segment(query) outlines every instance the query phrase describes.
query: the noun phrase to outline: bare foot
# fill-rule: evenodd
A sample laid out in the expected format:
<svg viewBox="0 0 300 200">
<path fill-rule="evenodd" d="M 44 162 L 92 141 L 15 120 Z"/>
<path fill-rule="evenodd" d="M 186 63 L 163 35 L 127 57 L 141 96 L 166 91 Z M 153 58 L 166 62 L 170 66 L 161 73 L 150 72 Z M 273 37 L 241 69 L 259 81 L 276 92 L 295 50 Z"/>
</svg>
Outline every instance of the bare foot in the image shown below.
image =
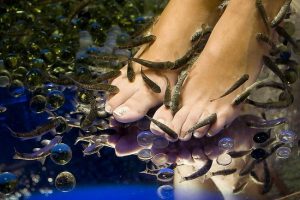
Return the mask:
<svg viewBox="0 0 300 200">
<path fill-rule="evenodd" d="M 190 40 L 192 36 L 202 24 L 215 24 L 218 0 L 209 1 L 203 0 L 187 0 L 183 2 L 180 0 L 172 0 L 169 3 L 152 30 L 152 34 L 156 36 L 156 40 L 146 52 L 140 58 L 155 61 L 173 61 L 184 55 L 191 45 Z M 122 75 L 115 79 L 112 83 L 120 88 L 120 92 L 114 96 L 107 102 L 106 109 L 108 112 L 112 112 L 116 120 L 125 123 L 136 121 L 144 116 L 150 108 L 154 107 L 162 103 L 167 83 L 164 76 L 168 77 L 171 85 L 174 85 L 177 78 L 177 72 L 173 71 L 167 71 L 160 74 L 154 70 L 143 70 L 147 76 L 161 87 L 161 93 L 157 94 L 152 92 L 144 82 L 140 74 L 141 65 L 135 64 L 134 67 L 136 74 L 135 82 L 131 83 L 127 80 L 126 73 L 127 67 L 124 67 L 122 71 Z"/>
<path fill-rule="evenodd" d="M 205 136 L 203 135 L 211 136 L 215 135 L 223 129 L 225 125 L 230 124 L 240 112 L 240 107 L 233 107 L 231 104 L 232 100 L 248 86 L 252 84 L 256 79 L 260 71 L 262 65 L 261 60 L 263 54 L 267 54 L 267 50 L 266 46 L 256 41 L 256 33 L 261 32 L 267 34 L 267 30 L 256 8 L 255 0 L 248 1 L 232 0 L 216 25 L 204 50 L 190 71 L 189 76 L 184 85 L 182 93 L 182 107 L 174 116 L 164 106 L 158 109 L 154 116 L 155 119 L 163 121 L 179 134 L 180 140 L 188 140 L 192 137 L 192 133 L 188 133 L 188 130 L 199 121 L 204 119 L 213 113 L 217 113 L 217 121 L 211 126 L 207 125 L 194 131 L 194 136 L 198 138 Z M 220 99 L 211 102 L 211 100 L 217 98 L 229 88 L 244 74 L 249 74 L 249 80 L 235 91 L 228 95 Z M 282 0 L 275 2 L 267 1 L 266 9 L 270 17 L 274 16 L 280 7 Z M 152 124 L 150 129 L 157 134 L 164 134 L 161 130 Z"/>
</svg>

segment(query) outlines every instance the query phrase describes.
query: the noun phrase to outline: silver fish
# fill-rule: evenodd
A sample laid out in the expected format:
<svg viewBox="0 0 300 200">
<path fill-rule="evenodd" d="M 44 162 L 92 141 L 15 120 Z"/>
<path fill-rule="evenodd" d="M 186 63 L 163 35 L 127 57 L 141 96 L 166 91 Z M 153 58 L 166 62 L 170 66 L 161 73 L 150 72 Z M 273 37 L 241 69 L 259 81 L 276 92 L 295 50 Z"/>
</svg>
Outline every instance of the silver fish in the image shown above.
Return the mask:
<svg viewBox="0 0 300 200">
<path fill-rule="evenodd" d="M 206 118 L 196 124 L 191 128 L 188 131 L 188 133 L 192 133 L 196 130 L 207 125 L 211 125 L 211 124 L 215 123 L 215 122 L 217 119 L 217 114 L 215 113 L 213 114 L 212 114 Z"/>
<path fill-rule="evenodd" d="M 161 88 L 153 81 L 147 76 L 146 75 L 143 71 L 141 67 L 141 74 L 144 81 L 151 90 L 156 93 L 161 93 Z"/>
<path fill-rule="evenodd" d="M 262 0 L 256 0 L 256 6 L 263 21 L 268 31 L 269 31 L 270 28 L 268 27 L 270 26 L 268 21 L 268 17 L 266 11 L 262 2 Z"/>
<path fill-rule="evenodd" d="M 147 115 L 146 114 L 146 118 L 150 120 L 152 122 L 157 126 L 169 136 L 174 139 L 177 140 L 178 138 L 178 134 L 170 128 L 164 124 L 152 118 Z"/>
<path fill-rule="evenodd" d="M 290 7 L 290 5 L 292 1 L 293 0 L 286 0 L 276 16 L 275 17 L 271 22 L 271 27 L 274 28 L 274 27 L 279 25 L 285 17 Z"/>
<path fill-rule="evenodd" d="M 154 35 L 147 35 L 149 36 L 139 37 L 135 38 L 125 44 L 123 44 L 117 47 L 120 49 L 128 49 L 143 45 L 144 44 L 148 43 L 152 44 L 156 39 L 156 36 Z"/>
<path fill-rule="evenodd" d="M 196 179 L 197 178 L 203 176 L 210 170 L 213 163 L 213 161 L 209 159 L 208 159 L 204 165 L 204 166 L 200 168 L 200 169 L 188 176 L 182 178 L 182 180 L 180 182 Z"/>
<path fill-rule="evenodd" d="M 183 85 L 183 84 L 186 79 L 188 75 L 188 71 L 187 70 L 183 70 L 178 77 L 178 80 L 174 88 L 174 91 L 172 96 L 171 97 L 171 103 L 170 108 L 173 115 L 175 115 L 179 108 L 180 98 L 181 89 Z"/>
</svg>

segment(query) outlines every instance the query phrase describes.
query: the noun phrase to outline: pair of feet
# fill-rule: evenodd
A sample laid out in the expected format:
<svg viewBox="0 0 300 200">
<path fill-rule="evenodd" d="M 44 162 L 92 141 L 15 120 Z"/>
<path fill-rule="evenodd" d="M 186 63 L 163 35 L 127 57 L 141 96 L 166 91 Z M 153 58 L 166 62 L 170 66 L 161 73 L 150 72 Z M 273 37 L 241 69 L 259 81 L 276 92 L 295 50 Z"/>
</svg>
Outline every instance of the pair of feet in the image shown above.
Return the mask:
<svg viewBox="0 0 300 200">
<path fill-rule="evenodd" d="M 213 125 L 200 128 L 194 132 L 194 136 L 198 138 L 215 135 L 234 120 L 240 111 L 240 107 L 234 107 L 230 104 L 236 96 L 255 81 L 260 71 L 262 55 L 267 53 L 266 47 L 256 41 L 256 35 L 259 31 L 266 34 L 267 30 L 255 6 L 255 0 L 248 1 L 236 0 L 231 0 L 225 11 L 220 18 L 218 8 L 219 0 L 186 0 L 183 5 L 182 0 L 171 0 L 152 29 L 152 33 L 157 38 L 147 51 L 142 54 L 140 58 L 153 61 L 173 61 L 185 54 L 191 45 L 190 38 L 203 23 L 215 26 L 205 48 L 191 69 L 182 89 L 181 96 L 181 109 L 173 116 L 170 110 L 163 105 L 154 114 L 153 118 L 167 125 L 176 132 L 181 140 L 188 140 L 193 136 L 187 132 L 193 125 L 212 114 L 217 113 L 217 120 Z M 176 83 L 178 72 L 172 71 L 158 72 L 148 69 L 143 69 L 144 73 L 161 87 L 162 92 L 158 94 L 152 92 L 144 82 L 140 73 L 141 65 L 135 64 L 134 69 L 137 74 L 134 82 L 129 82 L 126 75 L 126 66 L 122 71 L 122 75 L 111 82 L 120 88 L 120 92 L 109 99 L 106 105 L 106 111 L 112 113 L 117 121 L 124 123 L 136 121 L 144 117 L 150 108 L 162 104 L 167 83 L 165 77 L 169 79 L 172 87 Z M 244 85 L 222 99 L 211 102 L 210 100 L 219 96 L 244 74 L 249 74 L 250 78 Z M 275 3 L 265 1 L 265 5 L 270 16 L 278 11 L 281 5 L 279 1 Z M 166 135 L 163 131 L 153 124 L 150 125 L 151 131 L 159 135 Z"/>
</svg>

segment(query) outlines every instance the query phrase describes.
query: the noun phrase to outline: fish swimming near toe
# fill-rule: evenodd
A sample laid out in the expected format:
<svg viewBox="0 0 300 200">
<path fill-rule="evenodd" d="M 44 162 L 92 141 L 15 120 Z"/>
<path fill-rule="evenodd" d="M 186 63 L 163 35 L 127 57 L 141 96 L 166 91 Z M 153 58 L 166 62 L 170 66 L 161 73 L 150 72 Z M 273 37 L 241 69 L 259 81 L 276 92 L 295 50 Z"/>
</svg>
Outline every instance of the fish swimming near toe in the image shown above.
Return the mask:
<svg viewBox="0 0 300 200">
<path fill-rule="evenodd" d="M 281 8 L 278 13 L 271 22 L 271 27 L 273 28 L 277 26 L 282 22 L 286 15 L 290 7 L 290 5 L 292 1 L 293 0 L 286 0 Z"/>
<path fill-rule="evenodd" d="M 293 47 L 293 48 L 298 49 L 299 49 L 299 47 L 296 41 L 289 35 L 285 29 L 279 26 L 275 26 L 277 27 L 275 28 L 276 32 L 290 43 Z"/>
<path fill-rule="evenodd" d="M 7 126 L 11 133 L 14 137 L 19 138 L 25 140 L 37 138 L 41 137 L 50 131 L 54 129 L 58 126 L 60 125 L 61 121 L 61 117 L 57 117 L 50 120 L 50 121 L 40 126 L 39 126 L 35 129 L 29 132 L 15 132 L 10 128 Z"/>
<path fill-rule="evenodd" d="M 235 173 L 236 171 L 237 173 L 237 169 L 235 168 L 231 168 L 233 169 L 227 169 L 221 170 L 214 172 L 211 173 L 213 177 L 214 176 L 227 176 Z"/>
<path fill-rule="evenodd" d="M 135 78 L 135 72 L 133 66 L 133 65 L 131 58 L 128 62 L 127 69 L 127 77 L 129 81 L 130 82 L 134 82 Z"/>
<path fill-rule="evenodd" d="M 170 82 L 168 78 L 169 77 L 165 77 L 167 82 L 167 84 L 164 96 L 164 104 L 166 108 L 170 108 L 171 102 L 171 98 L 172 94 Z"/>
<path fill-rule="evenodd" d="M 216 122 L 217 118 L 217 114 L 215 113 L 213 114 L 212 114 L 206 118 L 202 120 L 196 124 L 191 128 L 188 131 L 188 133 L 192 133 L 198 129 L 207 125 L 210 125 Z"/>
<path fill-rule="evenodd" d="M 257 8 L 260 15 L 268 31 L 269 31 L 270 28 L 268 27 L 270 26 L 268 21 L 268 17 L 264 6 L 262 0 L 256 0 L 256 8 Z"/>
<path fill-rule="evenodd" d="M 233 158 L 239 158 L 247 155 L 252 151 L 250 150 L 246 150 L 244 151 L 233 151 L 226 153 L 229 155 Z"/>
<path fill-rule="evenodd" d="M 270 38 L 270 37 L 262 33 L 257 33 L 256 38 L 259 41 L 261 41 L 267 44 L 271 47 L 272 51 L 272 55 L 275 54 L 279 53 L 279 50 L 276 45 Z"/>
<path fill-rule="evenodd" d="M 147 35 L 149 36 L 139 37 L 135 38 L 125 44 L 123 44 L 117 47 L 120 49 L 128 49 L 140 46 L 144 44 L 150 43 L 151 44 L 156 40 L 156 36 L 154 35 Z"/>
<path fill-rule="evenodd" d="M 178 134 L 170 128 L 164 124 L 152 118 L 147 115 L 146 114 L 146 118 L 150 120 L 152 122 L 163 131 L 169 136 L 173 139 L 177 140 L 178 138 Z"/>
<path fill-rule="evenodd" d="M 174 62 L 168 61 L 160 61 L 162 62 L 158 61 L 157 62 L 153 61 L 150 61 L 138 58 L 132 58 L 133 61 L 142 65 L 146 67 L 151 69 L 162 70 L 167 70 L 172 68 L 173 66 L 174 68 Z"/>
<path fill-rule="evenodd" d="M 209 159 L 208 159 L 204 165 L 204 166 L 199 169 L 195 172 L 188 176 L 182 178 L 182 180 L 180 182 L 191 180 L 193 180 L 202 176 L 203 176 L 210 170 L 213 163 L 213 161 Z"/>
<path fill-rule="evenodd" d="M 224 97 L 228 95 L 237 89 L 242 85 L 249 79 L 249 75 L 247 74 L 245 74 L 241 76 L 227 91 L 219 97 L 215 99 L 209 100 L 212 102 L 219 99 Z"/>
<path fill-rule="evenodd" d="M 272 60 L 270 57 L 264 55 L 263 57 L 263 61 L 265 65 L 266 66 L 275 74 L 279 77 L 284 84 L 287 84 L 287 81 L 284 75 L 278 67 Z"/>
<path fill-rule="evenodd" d="M 178 78 L 178 80 L 174 88 L 174 91 L 172 96 L 171 97 L 171 103 L 170 108 L 173 115 L 175 115 L 179 108 L 180 100 L 181 89 L 183 85 L 183 84 L 186 79 L 188 75 L 188 71 L 187 70 L 183 70 L 180 74 Z"/>
<path fill-rule="evenodd" d="M 237 194 L 242 192 L 244 190 L 248 183 L 248 181 L 244 180 L 245 181 L 241 182 L 238 180 L 234 187 L 233 192 L 233 194 Z"/>
<path fill-rule="evenodd" d="M 161 88 L 153 81 L 147 76 L 146 75 L 143 71 L 141 67 L 141 75 L 143 79 L 146 84 L 153 92 L 157 93 L 161 93 Z"/>
</svg>

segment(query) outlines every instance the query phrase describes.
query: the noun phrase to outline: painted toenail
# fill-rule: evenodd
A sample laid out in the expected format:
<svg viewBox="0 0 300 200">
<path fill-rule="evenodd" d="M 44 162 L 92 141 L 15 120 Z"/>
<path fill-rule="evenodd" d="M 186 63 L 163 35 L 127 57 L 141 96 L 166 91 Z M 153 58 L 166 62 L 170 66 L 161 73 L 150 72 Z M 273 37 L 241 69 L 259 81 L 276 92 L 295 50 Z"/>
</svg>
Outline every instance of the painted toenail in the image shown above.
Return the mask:
<svg viewBox="0 0 300 200">
<path fill-rule="evenodd" d="M 109 104 L 105 104 L 105 111 L 110 114 L 112 113 L 112 108 Z"/>
<path fill-rule="evenodd" d="M 120 107 L 118 108 L 113 112 L 115 116 L 116 115 L 119 117 L 123 117 L 130 109 L 127 107 Z"/>
</svg>

